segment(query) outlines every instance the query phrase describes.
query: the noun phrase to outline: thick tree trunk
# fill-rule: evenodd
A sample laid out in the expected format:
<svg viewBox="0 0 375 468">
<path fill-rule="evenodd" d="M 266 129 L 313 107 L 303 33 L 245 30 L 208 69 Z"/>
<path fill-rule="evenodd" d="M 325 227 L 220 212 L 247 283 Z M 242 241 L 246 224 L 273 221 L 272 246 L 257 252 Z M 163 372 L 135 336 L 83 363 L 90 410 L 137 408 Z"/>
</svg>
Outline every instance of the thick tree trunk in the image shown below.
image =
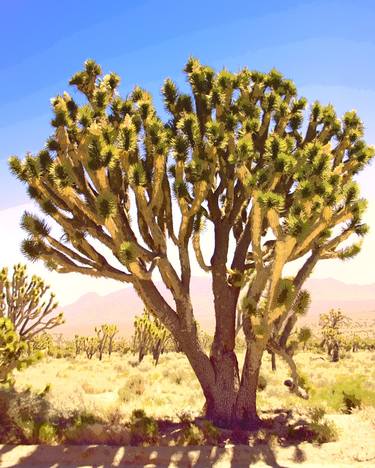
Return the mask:
<svg viewBox="0 0 375 468">
<path fill-rule="evenodd" d="M 256 399 L 258 382 L 262 356 L 264 349 L 252 342 L 247 349 L 242 374 L 241 383 L 236 404 L 236 409 L 235 418 L 236 424 L 239 424 L 244 427 L 255 428 L 260 425 L 260 420 L 257 413 Z"/>
<path fill-rule="evenodd" d="M 232 427 L 237 397 L 240 385 L 239 371 L 237 359 L 234 352 L 230 351 L 211 358 L 215 376 L 215 381 L 209 391 L 205 392 L 206 400 L 206 417 L 211 420 L 217 425 L 223 427 Z"/>
<path fill-rule="evenodd" d="M 331 356 L 332 362 L 338 362 L 339 360 L 339 347 L 337 343 L 336 342 L 333 346 Z"/>
<path fill-rule="evenodd" d="M 259 427 L 261 421 L 260 420 L 257 413 L 256 398 L 261 358 L 261 353 L 254 347 L 246 352 L 244 366 L 241 379 L 239 375 L 237 359 L 234 352 L 223 355 L 220 361 L 214 361 L 215 377 L 215 383 L 213 387 L 209 392 L 205 392 L 206 400 L 206 417 L 219 427 L 232 428 L 242 428 L 253 429 Z"/>
</svg>

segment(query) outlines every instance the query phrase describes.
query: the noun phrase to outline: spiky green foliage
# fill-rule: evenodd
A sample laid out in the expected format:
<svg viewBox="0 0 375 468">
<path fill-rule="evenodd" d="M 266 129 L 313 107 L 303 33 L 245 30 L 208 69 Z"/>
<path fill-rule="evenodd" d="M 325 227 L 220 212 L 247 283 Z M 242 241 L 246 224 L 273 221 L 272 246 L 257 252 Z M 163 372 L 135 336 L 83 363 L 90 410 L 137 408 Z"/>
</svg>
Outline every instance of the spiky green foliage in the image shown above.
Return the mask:
<svg viewBox="0 0 375 468">
<path fill-rule="evenodd" d="M 95 332 L 97 336 L 98 348 L 98 352 L 99 360 L 102 360 L 103 354 L 106 348 L 108 351 L 109 357 L 112 353 L 113 349 L 113 341 L 115 336 L 118 332 L 118 327 L 115 325 L 108 324 L 104 324 L 99 327 L 95 327 Z"/>
<path fill-rule="evenodd" d="M 204 390 L 216 406 L 221 399 L 216 376 L 239 381 L 230 385 L 233 405 L 245 405 L 245 399 L 234 396 L 235 390 L 260 373 L 250 368 L 257 362 L 273 336 L 279 336 L 295 312 L 293 306 L 305 280 L 319 260 L 350 257 L 358 251 L 358 246 L 350 246 L 353 237 L 365 235 L 367 229 L 360 220 L 366 206 L 352 180 L 374 156 L 374 150 L 363 141 L 363 124 L 352 110 L 339 119 L 332 106 L 316 103 L 308 110 L 306 99 L 298 97 L 295 85 L 275 70 L 265 73 L 243 69 L 236 73 L 225 70 L 218 72 L 190 57 L 184 70 L 190 87 L 190 93 L 182 93 L 169 78 L 161 89 L 168 117 L 166 123 L 160 118 L 147 91 L 137 86 L 125 99 L 118 94 L 119 78 L 113 74 L 103 75 L 100 66 L 91 60 L 69 82 L 83 94 L 86 102 L 80 107 L 68 93 L 52 99 L 54 132 L 42 153 L 27 155 L 23 162 L 14 157 L 9 161 L 12 172 L 24 183 L 38 204 L 62 229 L 64 237 L 54 237 L 38 224 L 28 230 L 29 238 L 23 243 L 23 251 L 32 259 L 40 259 L 59 272 L 75 272 L 114 279 L 132 284 L 149 310 L 169 329 L 189 358 Z M 190 295 L 191 266 L 190 239 L 199 266 L 212 275 L 215 304 L 215 334 L 209 358 L 199 342 Z M 246 293 L 253 306 L 252 314 L 243 315 L 243 328 L 249 353 L 257 359 L 246 360 L 241 377 L 233 370 L 231 378 L 219 369 L 226 364 L 222 357 L 234 353 L 236 314 L 239 293 L 248 278 Z M 202 252 L 199 226 L 203 222 L 214 232 L 214 252 Z M 304 263 L 287 288 L 282 273 L 286 264 L 299 259 Z M 152 273 L 156 267 L 172 296 L 172 304 L 165 300 L 158 291 Z M 250 408 L 228 409 L 225 422 L 234 415 L 249 415 Z M 171 241 L 178 250 L 178 269 L 171 260 Z M 129 217 L 132 203 L 137 216 Z M 236 369 L 236 356 L 229 358 Z M 236 241 L 231 249 L 229 239 Z"/>
<path fill-rule="evenodd" d="M 333 362 L 339 361 L 340 355 L 339 350 L 344 338 L 343 333 L 343 327 L 349 323 L 350 319 L 339 309 L 330 309 L 327 313 L 321 314 L 319 318 L 319 322 L 323 339 L 321 345 L 322 347 L 326 348 L 328 354 Z"/>
<path fill-rule="evenodd" d="M 56 345 L 52 336 L 48 333 L 44 331 L 34 336 L 28 344 L 29 350 L 37 351 L 41 351 L 53 356 L 56 350 Z"/>
<path fill-rule="evenodd" d="M 76 334 L 74 337 L 74 346 L 75 356 L 77 357 L 81 352 L 85 350 L 85 337 L 81 336 L 80 336 Z"/>
<path fill-rule="evenodd" d="M 117 334 L 118 334 L 119 330 L 116 324 L 107 324 L 106 327 L 107 327 L 108 343 L 108 355 L 111 356 L 114 346 L 114 339 Z"/>
<path fill-rule="evenodd" d="M 138 353 L 138 361 L 141 362 L 146 354 L 151 353 L 156 366 L 158 364 L 160 356 L 165 350 L 168 343 L 172 341 L 172 337 L 168 330 L 164 327 L 160 321 L 146 310 L 145 309 L 141 316 L 136 316 L 134 321 L 133 352 Z"/>
<path fill-rule="evenodd" d="M 58 304 L 53 293 L 48 294 L 49 288 L 41 278 L 35 275 L 30 278 L 28 277 L 26 265 L 16 264 L 13 268 L 13 272 L 10 276 L 8 269 L 4 268 L 0 270 L 0 317 L 6 317 L 10 319 L 19 335 L 23 338 L 29 340 L 33 339 L 37 334 L 53 328 L 63 323 L 63 313 L 54 314 Z M 40 236 L 48 235 L 49 231 L 44 222 L 25 213 L 22 222 L 23 226 L 30 232 L 33 232 Z"/>
<path fill-rule="evenodd" d="M 14 369 L 20 369 L 28 364 L 29 362 L 28 358 L 26 358 L 26 351 L 27 349 L 26 342 L 21 339 L 18 333 L 17 333 L 11 320 L 5 317 L 0 317 L 0 383 L 8 382 L 11 378 L 11 374 Z"/>
</svg>

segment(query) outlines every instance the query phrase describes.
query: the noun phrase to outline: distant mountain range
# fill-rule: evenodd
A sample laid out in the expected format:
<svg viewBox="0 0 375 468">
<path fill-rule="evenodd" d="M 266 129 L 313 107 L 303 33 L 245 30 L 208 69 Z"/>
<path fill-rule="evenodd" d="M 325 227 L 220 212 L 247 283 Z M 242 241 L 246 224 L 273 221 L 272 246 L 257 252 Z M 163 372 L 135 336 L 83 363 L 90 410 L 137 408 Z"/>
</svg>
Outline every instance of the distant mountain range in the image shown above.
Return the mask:
<svg viewBox="0 0 375 468">
<path fill-rule="evenodd" d="M 142 313 L 143 305 L 136 293 L 131 287 L 127 287 L 122 290 L 101 296 L 94 292 L 89 293 L 84 295 L 75 302 L 63 308 L 66 323 L 54 330 L 68 336 L 76 334 L 92 334 L 95 326 L 105 323 L 115 323 L 119 326 L 121 335 L 128 336 L 132 335 L 134 316 Z M 353 318 L 375 318 L 375 283 L 368 285 L 349 284 L 329 278 L 327 279 L 309 279 L 305 285 L 305 289 L 309 289 L 312 299 L 310 310 L 303 321 L 313 324 L 317 322 L 319 314 L 333 307 L 342 309 L 345 313 Z M 213 327 L 213 298 L 211 288 L 211 281 L 209 277 L 192 277 L 191 292 L 195 315 L 204 330 L 212 333 Z M 164 286 L 160 283 L 160 291 L 168 301 L 172 304 L 171 296 Z"/>
</svg>

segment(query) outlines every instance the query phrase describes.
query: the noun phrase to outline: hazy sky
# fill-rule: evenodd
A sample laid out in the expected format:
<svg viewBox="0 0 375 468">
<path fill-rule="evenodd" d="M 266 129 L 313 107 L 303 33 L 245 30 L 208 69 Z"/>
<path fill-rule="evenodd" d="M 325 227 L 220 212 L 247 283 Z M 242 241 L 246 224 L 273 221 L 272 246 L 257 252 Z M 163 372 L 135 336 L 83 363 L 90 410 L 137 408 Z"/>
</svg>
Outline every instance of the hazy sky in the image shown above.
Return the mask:
<svg viewBox="0 0 375 468">
<path fill-rule="evenodd" d="M 161 110 L 160 88 L 165 77 L 169 75 L 182 85 L 184 78 L 181 71 L 188 56 L 193 55 L 219 70 L 223 65 L 235 71 L 243 66 L 264 71 L 275 67 L 296 82 L 299 92 L 311 101 L 316 99 L 334 104 L 339 114 L 351 109 L 357 109 L 365 124 L 367 141 L 375 145 L 375 8 L 372 0 L 334 1 L 269 0 L 265 2 L 245 1 L 106 1 L 0 0 L 0 41 L 2 45 L 0 68 L 0 264 L 10 264 L 21 258 L 18 245 L 23 236 L 18 227 L 22 206 L 28 202 L 24 186 L 10 175 L 7 166 L 7 158 L 12 154 L 22 155 L 41 149 L 50 133 L 50 98 L 68 88 L 67 82 L 71 75 L 80 69 L 84 60 L 90 57 L 99 62 L 105 71 L 116 71 L 122 78 L 121 90 L 124 95 L 137 83 L 154 93 L 156 105 Z M 367 283 L 375 282 L 373 267 L 375 260 L 375 163 L 359 178 L 363 194 L 371 201 L 367 219 L 373 229 L 365 242 L 365 251 L 353 261 L 344 263 L 324 262 L 315 272 L 314 277 L 332 276 L 348 282 Z M 90 290 L 105 292 L 119 287 L 111 282 L 91 280 L 73 275 L 50 275 L 40 266 L 33 266 L 33 270 L 48 275 L 53 288 L 61 293 L 60 302 L 65 303 Z"/>
</svg>

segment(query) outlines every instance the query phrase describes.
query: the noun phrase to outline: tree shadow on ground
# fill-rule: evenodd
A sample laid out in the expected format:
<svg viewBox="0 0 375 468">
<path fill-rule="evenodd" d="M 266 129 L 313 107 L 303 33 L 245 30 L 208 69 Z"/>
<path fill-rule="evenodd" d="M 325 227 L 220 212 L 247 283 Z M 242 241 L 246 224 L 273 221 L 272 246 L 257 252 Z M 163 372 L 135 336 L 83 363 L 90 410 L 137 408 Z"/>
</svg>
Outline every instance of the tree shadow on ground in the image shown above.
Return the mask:
<svg viewBox="0 0 375 468">
<path fill-rule="evenodd" d="M 299 444 L 309 440 L 309 433 L 305 429 L 308 423 L 302 418 L 296 418 L 291 411 L 276 410 L 268 413 L 263 413 L 264 419 L 261 429 L 257 431 L 236 430 L 232 431 L 225 430 L 221 431 L 220 440 L 216 446 L 151 446 L 147 447 L 135 446 L 83 445 L 69 445 L 47 446 L 40 445 L 28 446 L 18 446 L 12 445 L 0 446 L 0 466 L 33 467 L 31 466 L 46 467 L 53 466 L 57 468 L 90 466 L 95 467 L 103 466 L 152 467 L 242 467 L 253 466 L 258 462 L 274 467 L 282 468 L 288 466 L 290 462 L 301 463 L 305 461 L 305 455 Z M 173 432 L 181 428 L 181 423 L 160 422 L 163 431 Z M 287 452 L 288 465 L 285 465 L 285 452 L 282 447 L 291 447 L 295 450 Z M 293 434 L 293 438 L 288 438 L 288 434 Z M 199 418 L 194 422 L 199 425 Z"/>
</svg>

